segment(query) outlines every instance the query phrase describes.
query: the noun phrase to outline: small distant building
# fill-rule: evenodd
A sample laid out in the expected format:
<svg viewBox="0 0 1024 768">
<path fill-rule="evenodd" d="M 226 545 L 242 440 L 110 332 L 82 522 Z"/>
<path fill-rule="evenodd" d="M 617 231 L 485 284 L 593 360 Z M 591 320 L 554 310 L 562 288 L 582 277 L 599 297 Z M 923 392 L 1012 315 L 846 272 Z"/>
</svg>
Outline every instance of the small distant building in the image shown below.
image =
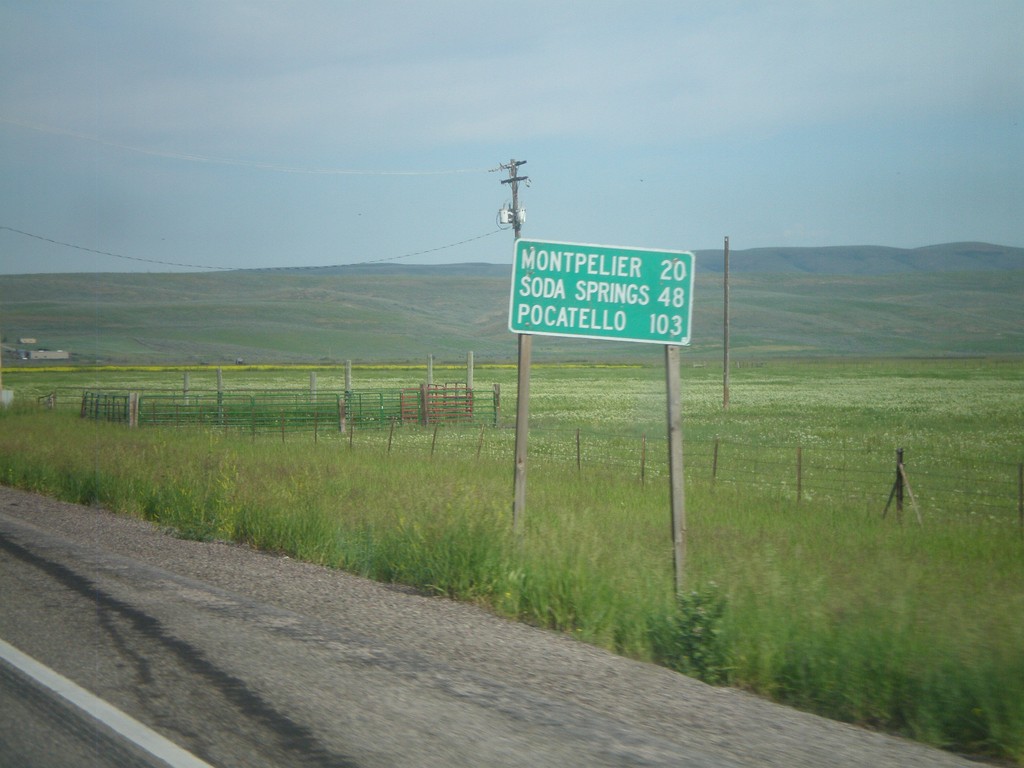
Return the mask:
<svg viewBox="0 0 1024 768">
<path fill-rule="evenodd" d="M 28 353 L 28 360 L 68 360 L 70 356 L 67 351 L 59 350 L 30 350 Z"/>
<path fill-rule="evenodd" d="M 19 343 L 26 345 L 33 345 L 37 343 L 37 339 L 32 337 L 23 337 L 19 339 Z"/>
</svg>

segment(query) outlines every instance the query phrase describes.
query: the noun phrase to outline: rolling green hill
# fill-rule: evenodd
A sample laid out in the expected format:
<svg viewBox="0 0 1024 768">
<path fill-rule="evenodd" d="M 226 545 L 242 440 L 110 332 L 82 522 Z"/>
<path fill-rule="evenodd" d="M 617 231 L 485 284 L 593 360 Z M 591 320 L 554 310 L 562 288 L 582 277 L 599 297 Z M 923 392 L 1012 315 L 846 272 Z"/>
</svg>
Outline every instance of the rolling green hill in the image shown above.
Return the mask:
<svg viewBox="0 0 1024 768">
<path fill-rule="evenodd" d="M 904 249 L 876 246 L 844 246 L 805 248 L 764 248 L 730 251 L 730 274 L 763 273 L 789 273 L 826 275 L 884 275 L 919 272 L 946 272 L 997 271 L 1024 269 L 1024 249 L 976 242 L 935 245 L 912 249 Z M 724 272 L 723 250 L 696 252 L 703 269 L 712 272 Z"/>
<path fill-rule="evenodd" d="M 516 338 L 506 330 L 510 267 L 491 263 L 435 266 L 381 265 L 322 269 L 173 274 L 124 273 L 0 276 L 0 329 L 5 340 L 5 367 L 19 364 L 10 357 L 22 337 L 37 338 L 37 348 L 66 349 L 78 363 L 224 364 L 240 358 L 253 363 L 302 363 L 423 361 L 429 353 L 439 360 L 461 361 L 470 350 L 481 363 L 514 361 Z M 761 249 L 730 254 L 731 344 L 735 360 L 773 355 L 885 356 L 1019 355 L 1024 351 L 1024 250 L 977 244 L 957 244 L 906 251 L 882 248 Z M 720 252 L 698 252 L 692 343 L 687 356 L 716 359 L 721 355 L 724 311 Z M 540 360 L 656 361 L 656 346 L 537 337 L 533 355 Z"/>
</svg>

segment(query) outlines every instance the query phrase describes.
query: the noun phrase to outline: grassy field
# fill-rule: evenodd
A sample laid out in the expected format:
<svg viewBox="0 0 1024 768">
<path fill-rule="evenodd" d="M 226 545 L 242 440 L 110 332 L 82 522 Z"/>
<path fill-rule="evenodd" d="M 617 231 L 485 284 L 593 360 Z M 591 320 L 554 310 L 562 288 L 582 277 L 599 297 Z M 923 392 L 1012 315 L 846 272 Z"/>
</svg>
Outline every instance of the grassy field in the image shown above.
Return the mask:
<svg viewBox="0 0 1024 768">
<path fill-rule="evenodd" d="M 36 338 L 40 347 L 67 350 L 78 363 L 230 364 L 240 358 L 251 363 L 423 362 L 430 353 L 451 363 L 474 351 L 479 362 L 515 362 L 517 342 L 506 329 L 510 286 L 507 268 L 462 272 L 403 272 L 399 269 L 363 273 L 316 275 L 299 273 L 16 275 L 0 279 L 0 327 L 11 350 L 22 336 Z M 925 356 L 1020 355 L 1024 338 L 1024 269 L 993 271 L 847 275 L 737 273 L 731 280 L 731 346 L 734 354 L 762 359 L 780 356 Z M 687 356 L 718 360 L 722 356 L 724 307 L 722 275 L 702 271 L 698 262 L 694 295 L 693 340 Z M 647 344 L 613 343 L 546 337 L 533 345 L 538 361 L 607 361 L 649 363 L 658 351 Z"/>
<path fill-rule="evenodd" d="M 531 459 L 525 528 L 520 542 L 511 536 L 511 429 L 444 431 L 433 455 L 429 431 L 405 428 L 389 450 L 386 433 L 346 435 L 267 437 L 193 430 L 126 429 L 34 407 L 38 394 L 87 388 L 180 388 L 183 371 L 138 370 L 17 371 L 3 374 L 5 386 L 16 390 L 16 407 L 0 415 L 0 478 L 3 482 L 151 519 L 186 537 L 233 540 L 464 600 L 719 684 L 734 685 L 830 717 L 896 732 L 940 747 L 1024 763 L 1024 541 L 1018 516 L 1017 470 L 1024 457 L 1024 360 L 895 360 L 781 361 L 733 370 L 730 409 L 722 411 L 722 368 L 687 365 L 682 369 L 687 465 L 688 556 L 685 594 L 674 596 L 664 463 L 664 371 L 658 366 L 535 366 L 531 392 Z M 922 518 L 882 516 L 898 446 L 906 449 Z M 308 368 L 224 371 L 225 387 L 274 388 L 309 386 Z M 424 379 L 423 367 L 356 367 L 354 387 L 410 386 Z M 477 387 L 501 384 L 506 425 L 515 408 L 515 368 L 510 366 L 477 366 Z M 829 455 L 828 469 L 810 467 L 801 499 L 795 495 L 791 464 L 779 466 L 799 445 L 807 458 Z M 643 435 L 650 441 L 646 484 L 638 481 L 638 446 Z M 341 368 L 319 369 L 319 390 L 341 387 Z M 191 387 L 215 386 L 214 370 L 190 370 Z M 1000 493 L 977 493 L 988 474 L 1006 475 Z M 711 476 L 709 446 L 721 442 L 719 477 Z M 926 470 L 930 461 L 953 485 L 936 485 Z M 435 368 L 435 379 L 463 379 L 462 370 Z M 579 469 L 574 448 L 578 429 L 583 447 Z"/>
</svg>

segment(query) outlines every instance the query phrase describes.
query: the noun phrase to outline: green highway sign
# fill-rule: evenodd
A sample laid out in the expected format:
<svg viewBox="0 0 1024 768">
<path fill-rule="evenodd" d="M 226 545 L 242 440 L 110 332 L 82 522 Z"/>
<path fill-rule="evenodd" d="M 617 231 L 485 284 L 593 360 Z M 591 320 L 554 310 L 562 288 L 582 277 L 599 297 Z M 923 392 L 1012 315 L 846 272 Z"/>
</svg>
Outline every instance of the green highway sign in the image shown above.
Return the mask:
<svg viewBox="0 0 1024 768">
<path fill-rule="evenodd" d="M 508 329 L 516 333 L 681 345 L 689 345 L 692 311 L 692 289 L 694 278 L 694 254 L 683 251 L 654 251 L 625 247 L 518 239 L 515 244 Z"/>
</svg>

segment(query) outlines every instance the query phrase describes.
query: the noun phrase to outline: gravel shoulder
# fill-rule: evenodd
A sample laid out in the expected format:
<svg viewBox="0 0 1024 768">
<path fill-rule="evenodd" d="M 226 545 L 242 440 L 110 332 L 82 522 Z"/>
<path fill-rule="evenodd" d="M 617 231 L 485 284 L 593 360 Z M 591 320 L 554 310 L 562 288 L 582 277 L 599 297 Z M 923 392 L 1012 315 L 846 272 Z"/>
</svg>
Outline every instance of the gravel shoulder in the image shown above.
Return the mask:
<svg viewBox="0 0 1024 768">
<path fill-rule="evenodd" d="M 504 620 L 473 606 L 421 595 L 340 572 L 232 545 L 179 540 L 149 523 L 95 508 L 71 504 L 0 486 L 0 513 L 84 546 L 144 563 L 266 605 L 380 640 L 381 645 L 436 662 L 439 668 L 456 668 L 475 679 L 500 681 L 508 689 L 524 690 L 593 714 L 595 720 L 612 721 L 637 737 L 674 744 L 683 755 L 690 751 L 710 758 L 714 764 L 757 766 L 900 766 L 961 766 L 977 764 L 952 754 L 790 709 L 733 689 L 712 687 L 662 668 L 625 659 L 558 634 Z"/>
</svg>

